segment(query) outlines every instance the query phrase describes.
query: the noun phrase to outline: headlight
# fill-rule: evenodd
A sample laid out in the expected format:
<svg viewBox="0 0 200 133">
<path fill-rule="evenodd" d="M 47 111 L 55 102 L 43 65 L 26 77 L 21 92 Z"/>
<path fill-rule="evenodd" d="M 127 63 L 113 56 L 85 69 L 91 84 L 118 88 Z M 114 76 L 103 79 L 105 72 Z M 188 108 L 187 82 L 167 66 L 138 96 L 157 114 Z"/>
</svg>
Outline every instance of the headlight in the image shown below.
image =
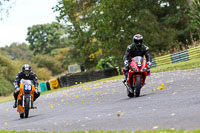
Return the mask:
<svg viewBox="0 0 200 133">
<path fill-rule="evenodd" d="M 134 67 L 131 66 L 132 69 L 136 72 L 138 72 L 138 70 Z"/>
<path fill-rule="evenodd" d="M 145 68 L 140 71 L 143 72 L 147 71 L 147 68 Z"/>
</svg>

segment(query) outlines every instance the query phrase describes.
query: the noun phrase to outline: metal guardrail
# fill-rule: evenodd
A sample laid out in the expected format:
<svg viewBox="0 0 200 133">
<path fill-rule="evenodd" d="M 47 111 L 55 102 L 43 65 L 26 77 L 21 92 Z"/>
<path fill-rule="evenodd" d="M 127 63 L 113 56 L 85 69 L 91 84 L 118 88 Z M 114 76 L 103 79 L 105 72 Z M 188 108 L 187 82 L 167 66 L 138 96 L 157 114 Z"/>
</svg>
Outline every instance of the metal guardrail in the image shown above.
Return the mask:
<svg viewBox="0 0 200 133">
<path fill-rule="evenodd" d="M 200 44 L 199 46 L 192 48 L 182 51 L 167 55 L 153 58 L 152 61 L 152 67 L 160 66 L 162 65 L 171 64 L 175 63 L 189 60 L 197 58 L 200 58 Z"/>
</svg>

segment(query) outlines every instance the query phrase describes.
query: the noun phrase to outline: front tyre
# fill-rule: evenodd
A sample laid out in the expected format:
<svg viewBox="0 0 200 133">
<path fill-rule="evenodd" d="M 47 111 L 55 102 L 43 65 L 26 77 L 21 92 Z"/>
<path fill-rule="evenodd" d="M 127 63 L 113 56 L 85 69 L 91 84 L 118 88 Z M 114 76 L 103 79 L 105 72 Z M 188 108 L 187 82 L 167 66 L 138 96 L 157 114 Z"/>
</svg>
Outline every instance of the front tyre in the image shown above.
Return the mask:
<svg viewBox="0 0 200 133">
<path fill-rule="evenodd" d="M 30 98 L 28 97 L 25 98 L 25 104 L 24 102 L 25 107 L 24 108 L 25 118 L 28 118 L 30 106 Z"/>
<path fill-rule="evenodd" d="M 135 85 L 135 96 L 138 97 L 140 96 L 141 84 L 141 77 L 140 76 L 136 76 Z"/>
</svg>

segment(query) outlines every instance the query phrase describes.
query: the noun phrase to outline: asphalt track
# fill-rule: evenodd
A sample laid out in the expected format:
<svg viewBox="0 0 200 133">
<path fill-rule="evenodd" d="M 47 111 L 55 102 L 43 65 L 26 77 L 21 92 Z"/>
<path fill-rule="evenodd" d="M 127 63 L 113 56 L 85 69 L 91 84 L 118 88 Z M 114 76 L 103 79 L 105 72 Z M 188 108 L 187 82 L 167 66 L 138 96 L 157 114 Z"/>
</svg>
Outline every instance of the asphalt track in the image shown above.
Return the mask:
<svg viewBox="0 0 200 133">
<path fill-rule="evenodd" d="M 146 84 L 142 89 L 140 98 L 127 98 L 125 87 L 120 80 L 105 81 L 97 83 L 92 83 L 76 87 L 40 96 L 35 103 L 38 108 L 39 109 L 30 111 L 30 117 L 25 119 L 20 119 L 18 114 L 15 109 L 12 108 L 13 102 L 9 102 L 0 104 L 0 130 L 33 131 L 77 131 L 100 130 L 126 130 L 133 131 L 137 130 L 160 129 L 182 129 L 191 130 L 200 128 L 200 68 L 189 70 L 154 73 L 149 77 L 148 76 Z M 160 83 L 164 83 L 165 88 L 161 90 L 155 89 L 162 84 Z"/>
</svg>

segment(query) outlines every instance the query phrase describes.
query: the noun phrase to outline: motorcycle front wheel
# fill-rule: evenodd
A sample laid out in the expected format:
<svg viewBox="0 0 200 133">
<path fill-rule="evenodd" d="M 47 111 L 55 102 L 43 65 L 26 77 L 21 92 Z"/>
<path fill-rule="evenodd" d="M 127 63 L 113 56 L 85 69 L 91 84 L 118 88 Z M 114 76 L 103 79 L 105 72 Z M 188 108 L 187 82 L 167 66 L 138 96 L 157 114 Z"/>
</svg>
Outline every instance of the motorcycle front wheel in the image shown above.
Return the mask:
<svg viewBox="0 0 200 133">
<path fill-rule="evenodd" d="M 28 118 L 29 112 L 30 107 L 29 109 L 30 105 L 30 98 L 28 97 L 25 98 L 25 104 L 24 102 L 25 108 L 24 106 L 25 111 L 24 109 L 25 114 L 25 118 Z"/>
<path fill-rule="evenodd" d="M 136 76 L 135 83 L 135 96 L 138 97 L 140 96 L 141 86 L 141 77 L 140 76 Z"/>
</svg>

